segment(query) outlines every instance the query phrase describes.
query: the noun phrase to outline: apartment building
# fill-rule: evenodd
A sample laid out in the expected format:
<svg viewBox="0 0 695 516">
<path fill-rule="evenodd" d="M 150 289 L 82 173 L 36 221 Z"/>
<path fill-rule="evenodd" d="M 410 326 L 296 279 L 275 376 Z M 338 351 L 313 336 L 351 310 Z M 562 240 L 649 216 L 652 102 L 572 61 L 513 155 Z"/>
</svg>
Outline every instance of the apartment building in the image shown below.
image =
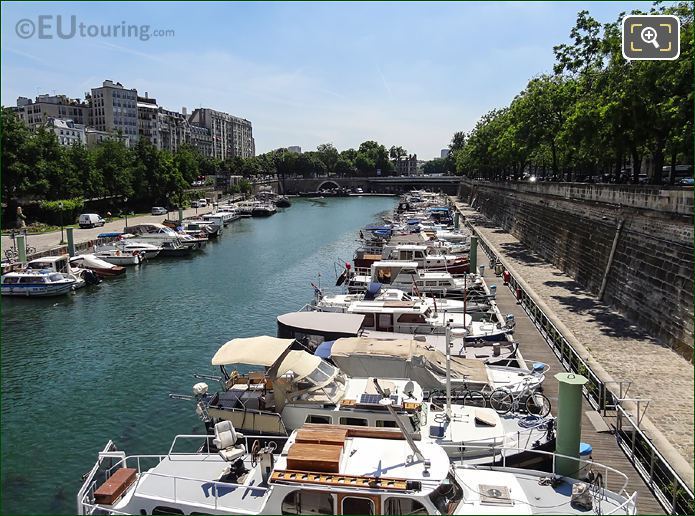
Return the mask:
<svg viewBox="0 0 695 516">
<path fill-rule="evenodd" d="M 208 108 L 196 108 L 188 119 L 191 124 L 208 129 L 212 140 L 212 156 L 222 160 L 236 156 L 243 157 L 251 157 L 255 155 L 255 143 L 252 133 L 252 125 L 250 121 Z"/>
<path fill-rule="evenodd" d="M 77 144 L 86 145 L 86 140 L 85 125 L 76 123 L 72 120 L 66 119 L 49 118 L 45 125 L 46 129 L 54 132 L 60 145 L 67 146 Z"/>
<path fill-rule="evenodd" d="M 17 100 L 17 105 L 14 110 L 27 126 L 33 129 L 46 125 L 50 119 L 70 119 L 75 123 L 85 125 L 89 123 L 89 118 L 90 108 L 89 104 L 78 99 L 71 99 L 64 95 L 50 95 L 44 94 L 36 97 L 33 101 L 26 97 L 19 97 Z"/>
<path fill-rule="evenodd" d="M 105 80 L 100 88 L 92 88 L 90 100 L 91 110 L 91 118 L 90 125 L 99 131 L 118 133 L 127 136 L 131 145 L 135 144 L 139 138 L 138 124 L 137 89 L 126 89 L 121 83 Z"/>
</svg>

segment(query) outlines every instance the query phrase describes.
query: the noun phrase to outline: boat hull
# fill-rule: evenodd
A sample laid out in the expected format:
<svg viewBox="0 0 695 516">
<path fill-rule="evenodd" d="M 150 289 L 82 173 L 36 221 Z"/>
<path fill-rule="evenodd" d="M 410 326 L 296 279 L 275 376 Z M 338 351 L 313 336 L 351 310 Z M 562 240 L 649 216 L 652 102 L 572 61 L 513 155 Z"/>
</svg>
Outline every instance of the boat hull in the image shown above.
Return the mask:
<svg viewBox="0 0 695 516">
<path fill-rule="evenodd" d="M 69 293 L 73 290 L 74 282 L 57 285 L 33 285 L 29 284 L 23 285 L 12 284 L 10 285 L 3 284 L 0 291 L 1 295 L 6 296 L 29 297 L 51 297 L 64 295 Z"/>
</svg>

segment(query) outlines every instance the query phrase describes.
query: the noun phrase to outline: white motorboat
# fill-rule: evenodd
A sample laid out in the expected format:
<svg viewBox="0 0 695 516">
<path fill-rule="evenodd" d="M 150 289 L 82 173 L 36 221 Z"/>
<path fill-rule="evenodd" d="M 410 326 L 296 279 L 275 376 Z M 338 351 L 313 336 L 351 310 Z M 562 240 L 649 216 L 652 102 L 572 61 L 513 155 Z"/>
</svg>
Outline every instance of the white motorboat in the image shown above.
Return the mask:
<svg viewBox="0 0 695 516">
<path fill-rule="evenodd" d="M 118 248 L 109 249 L 93 252 L 94 256 L 113 265 L 124 266 L 128 266 L 139 265 L 144 260 L 144 255 L 141 255 L 139 251 L 122 251 Z"/>
<path fill-rule="evenodd" d="M 49 270 L 23 270 L 25 271 L 12 272 L 2 275 L 0 293 L 5 296 L 44 297 L 63 295 L 73 291 L 77 283 L 77 279 L 67 274 L 56 272 Z"/>
<path fill-rule="evenodd" d="M 126 236 L 139 242 L 143 241 L 161 247 L 160 256 L 181 256 L 189 254 L 193 248 L 194 244 L 183 245 L 184 235 L 178 233 L 166 225 L 153 223 L 148 223 L 124 228 L 126 232 L 133 236 Z"/>
<path fill-rule="evenodd" d="M 75 279 L 74 291 L 89 285 L 94 285 L 100 283 L 100 278 L 92 271 L 87 268 L 73 265 L 69 258 L 68 254 L 56 256 L 46 256 L 29 261 L 25 269 L 37 271 L 45 270 L 64 274 Z"/>
<path fill-rule="evenodd" d="M 375 376 L 412 379 L 428 391 L 443 391 L 446 387 L 446 377 L 447 359 L 443 352 L 416 340 L 399 339 L 393 340 L 361 338 L 344 338 L 325 342 L 316 349 L 315 353 L 323 358 L 329 359 L 348 375 L 359 377 Z M 530 392 L 537 390 L 543 383 L 547 369 L 547 364 L 534 364 L 533 369 L 486 364 L 482 361 L 453 355 L 450 359 L 450 375 L 452 389 L 458 392 L 469 390 L 489 393 L 498 388 L 503 388 L 516 391 L 527 385 Z"/>
<path fill-rule="evenodd" d="M 485 340 L 490 341 L 496 341 L 505 340 L 507 335 L 513 332 L 515 323 L 513 316 L 509 316 L 505 324 L 488 321 L 473 321 L 471 315 L 462 313 L 437 312 L 427 304 L 416 301 L 404 301 L 375 300 L 371 301 L 356 301 L 350 304 L 345 313 L 365 315 L 362 329 L 390 332 L 413 334 L 444 334 L 447 326 L 454 328 L 462 328 L 466 330 L 465 341 L 471 341 Z"/>
<path fill-rule="evenodd" d="M 156 454 L 128 455 L 109 441 L 88 473 L 77 495 L 77 514 L 456 514 L 555 514 L 582 515 L 617 514 L 632 515 L 637 513 L 637 494 L 626 493 L 627 477 L 619 471 L 595 462 L 588 463 L 575 458 L 565 458 L 589 472 L 584 480 L 563 476 L 556 468 L 558 455 L 537 453 L 549 457 L 550 471 L 523 470 L 501 466 L 452 465 L 444 448 L 434 443 L 420 442 L 396 429 L 306 425 L 287 438 L 266 438 L 238 433 L 230 422 L 224 420 L 214 427 L 214 440 L 198 435 L 178 435 L 167 449 Z M 610 476 L 619 487 L 616 492 L 609 490 L 602 481 Z M 201 446 L 199 453 L 190 453 L 193 444 Z"/>
<path fill-rule="evenodd" d="M 338 280 L 338 286 L 344 282 L 351 293 L 364 291 L 370 283 L 377 283 L 409 292 L 416 292 L 421 294 L 461 299 L 465 296 L 472 301 L 493 298 L 495 296 L 487 292 L 480 278 L 473 274 L 465 275 L 461 278 L 454 278 L 449 272 L 431 272 L 421 270 L 416 262 L 386 261 L 382 260 L 372 264 L 368 274 L 357 274 L 347 270 Z"/>
<path fill-rule="evenodd" d="M 299 350 L 288 350 L 294 340 L 257 337 L 249 339 L 235 339 L 222 346 L 212 359 L 212 364 L 222 366 L 225 391 L 209 396 L 206 383 L 194 385 L 196 408 L 209 430 L 220 420 L 230 420 L 236 428 L 246 433 L 270 435 L 284 435 L 308 422 L 319 424 L 343 424 L 372 427 L 397 427 L 400 420 L 410 431 L 421 433 L 421 440 L 461 446 L 476 445 L 501 446 L 508 445 L 528 449 L 554 449 L 554 429 L 552 418 L 539 420 L 526 429 L 521 427 L 522 416 L 512 415 L 502 417 L 493 410 L 480 406 L 467 406 L 424 401 L 422 387 L 416 382 L 398 377 L 381 376 L 377 383 L 374 377 L 351 377 L 315 355 Z M 232 363 L 267 368 L 267 372 L 240 375 L 235 371 L 229 372 L 223 367 Z M 492 462 L 494 458 L 478 449 L 472 454 L 462 454 L 452 446 L 451 451 L 461 459 Z M 394 411 L 386 411 L 381 404 L 383 389 L 388 389 Z M 181 395 L 171 395 L 175 398 L 192 399 Z"/>
<path fill-rule="evenodd" d="M 374 300 L 379 301 L 412 302 L 422 303 L 437 312 L 456 313 L 462 313 L 465 309 L 467 314 L 488 312 L 491 308 L 491 303 L 482 301 L 478 302 L 472 301 L 465 303 L 461 300 L 455 300 L 444 298 L 437 299 L 432 297 L 419 296 L 412 296 L 402 290 L 394 288 L 388 289 L 382 289 L 382 284 L 372 284 L 368 285 L 366 293 L 324 295 L 321 290 L 315 287 L 315 299 L 312 305 L 317 309 L 324 311 L 346 312 L 353 302 Z"/>
<path fill-rule="evenodd" d="M 119 240 L 108 244 L 95 247 L 95 252 L 110 251 L 114 251 L 118 250 L 125 254 L 132 254 L 136 251 L 146 259 L 151 259 L 157 257 L 161 251 L 161 247 L 153 244 L 138 241 L 132 238 L 123 238 Z"/>
<path fill-rule="evenodd" d="M 102 278 L 113 277 L 125 274 L 126 268 L 122 266 L 112 264 L 103 260 L 92 254 L 88 253 L 88 254 L 77 255 L 70 258 L 70 263 L 84 269 L 90 270 Z"/>
<path fill-rule="evenodd" d="M 251 213 L 252 217 L 265 217 L 273 215 L 277 212 L 277 208 L 272 202 L 268 202 L 256 201 L 253 206 Z"/>
</svg>

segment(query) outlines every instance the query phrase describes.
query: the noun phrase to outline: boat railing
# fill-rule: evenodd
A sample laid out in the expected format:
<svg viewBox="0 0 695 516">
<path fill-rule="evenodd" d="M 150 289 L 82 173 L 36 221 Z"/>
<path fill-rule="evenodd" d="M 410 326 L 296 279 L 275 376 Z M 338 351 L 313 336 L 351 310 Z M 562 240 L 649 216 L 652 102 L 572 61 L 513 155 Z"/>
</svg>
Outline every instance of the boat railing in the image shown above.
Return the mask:
<svg viewBox="0 0 695 516">
<path fill-rule="evenodd" d="M 178 496 L 180 482 L 193 482 L 210 487 L 210 491 L 214 496 L 214 504 L 209 504 L 210 507 L 218 508 L 218 497 L 232 489 L 238 488 L 254 492 L 265 492 L 268 488 L 260 486 L 251 486 L 230 482 L 225 482 L 153 472 L 149 469 L 165 459 L 172 461 L 180 457 L 203 456 L 219 455 L 210 449 L 211 435 L 191 434 L 182 434 L 175 436 L 166 455 L 136 455 L 126 456 L 124 452 L 116 452 L 114 444 L 111 440 L 99 455 L 99 460 L 88 474 L 84 483 L 78 494 L 78 514 L 91 514 L 97 511 L 105 511 L 112 514 L 128 514 L 94 503 L 94 492 L 97 486 L 94 478 L 105 458 L 119 459 L 103 472 L 107 480 L 113 473 L 119 469 L 127 467 L 134 467 L 138 475 L 135 485 L 135 490 L 147 476 L 153 476 L 172 479 L 172 495 L 157 494 L 161 499 L 177 503 L 187 502 Z M 285 441 L 289 438 L 285 436 L 268 436 L 244 435 L 243 438 L 247 453 L 243 460 L 247 467 L 253 467 L 251 453 L 252 446 L 255 441 L 260 443 L 272 441 L 276 443 Z M 194 452 L 174 452 L 175 447 L 182 442 L 193 440 L 204 440 L 204 444 Z M 143 462 L 147 462 L 148 469 L 143 472 Z"/>
<path fill-rule="evenodd" d="M 508 468 L 507 463 L 507 457 L 515 461 L 519 458 L 514 456 L 524 452 L 526 457 L 536 456 L 541 459 L 545 458 L 551 467 L 548 473 L 554 476 L 563 476 L 577 478 L 584 471 L 593 473 L 591 483 L 598 487 L 607 489 L 628 499 L 620 507 L 636 499 L 636 492 L 631 495 L 627 492 L 627 488 L 629 480 L 626 474 L 614 468 L 598 462 L 564 455 L 549 451 L 541 450 L 532 450 L 508 446 L 502 446 L 495 448 L 490 445 L 470 445 L 462 446 L 455 444 L 441 444 L 444 449 L 455 449 L 461 453 L 460 458 L 462 462 L 465 458 L 465 452 L 478 449 L 485 451 L 487 450 L 495 452 L 494 460 L 497 465 L 492 467 Z M 565 469 L 570 468 L 569 473 L 559 473 L 558 465 Z M 512 466 L 508 469 L 517 469 L 523 472 L 533 471 Z M 462 463 L 456 467 L 463 468 L 475 468 L 471 466 Z M 610 489 L 611 484 L 615 485 L 615 489 Z"/>
</svg>

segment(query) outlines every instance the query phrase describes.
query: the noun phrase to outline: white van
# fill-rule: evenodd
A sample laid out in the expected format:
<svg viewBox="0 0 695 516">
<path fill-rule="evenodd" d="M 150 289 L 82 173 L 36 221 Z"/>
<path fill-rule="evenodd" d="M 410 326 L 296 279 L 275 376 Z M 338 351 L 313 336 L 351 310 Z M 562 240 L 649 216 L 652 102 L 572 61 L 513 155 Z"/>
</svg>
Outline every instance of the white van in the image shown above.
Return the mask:
<svg viewBox="0 0 695 516">
<path fill-rule="evenodd" d="M 208 204 L 207 199 L 203 198 L 202 198 L 198 200 L 198 208 L 207 207 Z"/>
<path fill-rule="evenodd" d="M 81 214 L 78 221 L 80 228 L 91 228 L 99 226 L 104 226 L 105 220 L 97 214 L 90 213 L 92 214 Z"/>
</svg>

